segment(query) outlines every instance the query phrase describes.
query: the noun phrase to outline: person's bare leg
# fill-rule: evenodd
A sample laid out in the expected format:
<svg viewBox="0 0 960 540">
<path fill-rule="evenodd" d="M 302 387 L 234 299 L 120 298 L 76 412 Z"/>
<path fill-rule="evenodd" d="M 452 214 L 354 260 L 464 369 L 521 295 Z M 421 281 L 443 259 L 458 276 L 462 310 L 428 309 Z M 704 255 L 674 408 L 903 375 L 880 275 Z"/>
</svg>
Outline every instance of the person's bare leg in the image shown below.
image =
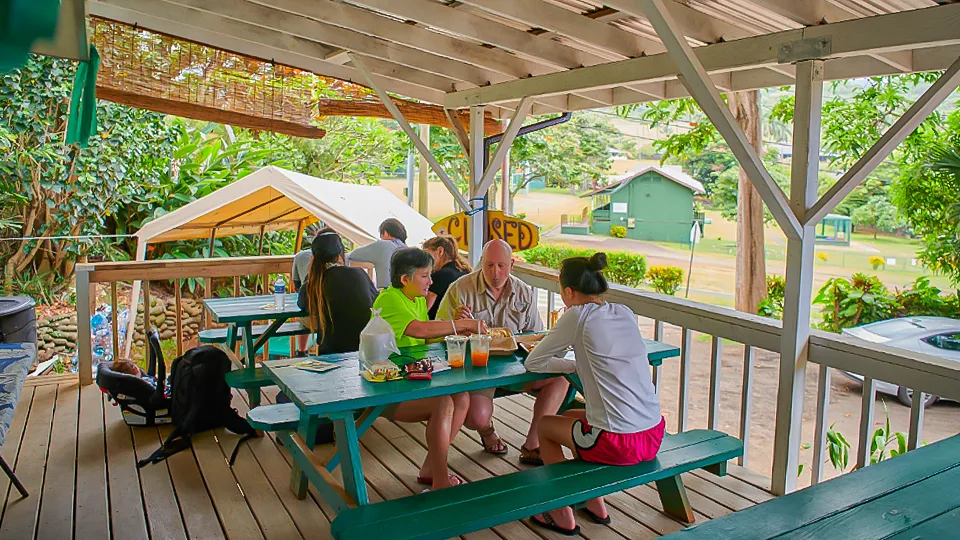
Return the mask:
<svg viewBox="0 0 960 540">
<path fill-rule="evenodd" d="M 602 519 L 608 517 L 608 514 L 603 497 L 599 497 L 586 502 L 586 508 L 595 514 L 597 517 Z M 585 410 L 579 409 L 565 411 L 564 416 L 575 419 L 586 420 Z"/>
<path fill-rule="evenodd" d="M 454 399 L 448 395 L 433 398 L 423 399 L 400 404 L 394 412 L 392 419 L 397 422 L 416 422 L 427 421 L 426 437 L 428 449 L 427 456 L 419 472 L 420 478 L 432 478 L 432 489 L 440 489 L 451 486 L 447 468 L 447 457 L 452 435 L 451 431 L 455 408 Z"/>
<path fill-rule="evenodd" d="M 297 352 L 307 352 L 307 344 L 309 337 L 308 335 L 298 335 L 297 338 Z"/>
<path fill-rule="evenodd" d="M 535 382 L 530 385 L 531 389 L 540 390 L 533 406 L 533 414 L 531 423 L 524 446 L 529 450 L 536 450 L 540 445 L 538 433 L 538 424 L 545 415 L 556 415 L 566 396 L 569 388 L 569 382 L 563 377 L 554 378 Z"/>
<path fill-rule="evenodd" d="M 469 410 L 463 425 L 469 429 L 474 430 L 480 433 L 489 432 L 487 435 L 481 435 L 481 439 L 485 447 L 493 445 L 494 450 L 500 450 L 505 449 L 504 443 L 499 438 L 495 431 L 490 432 L 493 428 L 492 414 L 493 416 L 493 399 L 489 396 L 476 393 L 470 395 L 470 401 Z"/>
<path fill-rule="evenodd" d="M 469 412 L 471 401 L 469 393 L 464 392 L 450 396 L 454 403 L 454 413 L 452 418 L 451 427 L 450 440 L 451 444 L 460 430 L 464 425 L 467 416 Z"/>
<path fill-rule="evenodd" d="M 566 460 L 563 451 L 563 445 L 573 449 L 572 428 L 576 418 L 565 416 L 548 415 L 543 417 L 539 423 L 539 435 L 541 455 L 545 464 L 559 463 Z M 550 516 L 558 526 L 568 529 L 572 529 L 577 525 L 572 508 L 568 506 L 548 512 Z M 538 519 L 535 515 L 533 519 Z"/>
</svg>

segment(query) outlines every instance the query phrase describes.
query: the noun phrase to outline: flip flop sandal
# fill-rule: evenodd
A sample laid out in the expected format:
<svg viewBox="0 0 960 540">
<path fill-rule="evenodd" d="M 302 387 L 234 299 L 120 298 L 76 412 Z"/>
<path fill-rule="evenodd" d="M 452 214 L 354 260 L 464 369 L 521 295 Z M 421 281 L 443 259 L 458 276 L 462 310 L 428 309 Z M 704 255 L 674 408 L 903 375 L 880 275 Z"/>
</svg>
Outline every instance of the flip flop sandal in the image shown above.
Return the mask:
<svg viewBox="0 0 960 540">
<path fill-rule="evenodd" d="M 544 513 L 531 516 L 530 521 L 535 525 L 553 531 L 566 536 L 575 536 L 579 535 L 580 531 L 579 525 L 576 525 L 571 529 L 564 528 L 558 525 L 548 513 Z"/>
<path fill-rule="evenodd" d="M 588 518 L 594 523 L 602 525 L 607 525 L 611 523 L 611 518 L 609 515 L 604 518 L 600 518 L 597 514 L 585 507 L 581 509 Z"/>
<path fill-rule="evenodd" d="M 520 453 L 519 462 L 522 463 L 532 465 L 543 465 L 544 463 L 542 459 L 540 448 L 538 447 L 534 449 L 527 449 L 523 444 L 520 449 Z"/>
<path fill-rule="evenodd" d="M 458 476 L 454 474 L 449 474 L 448 477 L 450 481 L 453 486 L 457 486 L 466 483 L 465 481 Z M 418 484 L 432 486 L 434 479 L 421 476 L 417 476 L 416 481 Z"/>
<path fill-rule="evenodd" d="M 483 448 L 483 451 L 495 455 L 504 455 L 508 453 L 508 449 L 504 441 L 496 433 L 495 426 L 491 422 L 491 427 L 485 430 L 478 430 Z M 490 437 L 496 437 L 495 441 L 491 444 L 487 443 L 485 439 Z"/>
</svg>

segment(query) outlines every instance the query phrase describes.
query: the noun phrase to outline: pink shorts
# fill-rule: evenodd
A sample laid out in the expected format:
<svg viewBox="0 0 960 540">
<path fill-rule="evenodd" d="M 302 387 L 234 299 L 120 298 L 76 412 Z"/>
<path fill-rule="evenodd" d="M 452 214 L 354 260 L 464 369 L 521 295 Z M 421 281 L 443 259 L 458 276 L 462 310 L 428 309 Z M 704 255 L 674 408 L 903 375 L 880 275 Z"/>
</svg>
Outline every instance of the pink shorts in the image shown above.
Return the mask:
<svg viewBox="0 0 960 540">
<path fill-rule="evenodd" d="M 627 466 L 654 459 L 661 445 L 665 429 L 665 419 L 661 419 L 660 423 L 652 428 L 641 432 L 625 434 L 613 433 L 592 427 L 584 420 L 578 420 L 573 424 L 572 435 L 578 457 L 586 461 L 603 464 L 621 466 Z"/>
</svg>

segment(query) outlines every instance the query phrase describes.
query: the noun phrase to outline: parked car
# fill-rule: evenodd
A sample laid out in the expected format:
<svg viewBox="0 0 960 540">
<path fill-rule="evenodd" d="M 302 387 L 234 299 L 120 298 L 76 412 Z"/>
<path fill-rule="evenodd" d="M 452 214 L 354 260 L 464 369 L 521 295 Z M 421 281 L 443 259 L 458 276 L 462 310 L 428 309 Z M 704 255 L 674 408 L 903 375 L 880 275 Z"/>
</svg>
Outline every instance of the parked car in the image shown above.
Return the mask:
<svg viewBox="0 0 960 540">
<path fill-rule="evenodd" d="M 928 317 L 924 316 L 892 319 L 841 330 L 844 335 L 852 336 L 874 343 L 878 343 L 907 350 L 929 354 L 960 363 L 960 320 L 941 317 Z M 911 406 L 913 390 L 903 386 L 876 380 L 876 391 L 896 396 L 903 405 Z M 930 406 L 940 398 L 934 395 L 928 395 L 925 400 L 924 407 Z M 863 383 L 863 376 L 843 371 L 847 377 Z"/>
</svg>

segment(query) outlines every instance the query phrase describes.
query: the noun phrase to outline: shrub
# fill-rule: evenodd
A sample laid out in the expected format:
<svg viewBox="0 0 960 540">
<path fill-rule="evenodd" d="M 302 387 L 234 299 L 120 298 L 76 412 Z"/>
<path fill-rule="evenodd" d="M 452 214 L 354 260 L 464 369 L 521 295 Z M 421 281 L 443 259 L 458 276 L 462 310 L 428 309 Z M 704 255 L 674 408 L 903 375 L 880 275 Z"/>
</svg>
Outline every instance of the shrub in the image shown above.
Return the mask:
<svg viewBox="0 0 960 540">
<path fill-rule="evenodd" d="M 821 262 L 827 262 L 829 259 L 829 255 L 825 252 L 818 252 L 817 251 L 816 256 Z"/>
<path fill-rule="evenodd" d="M 885 265 L 885 258 L 878 256 L 872 256 L 868 259 L 870 264 L 874 270 L 878 270 L 881 266 Z"/>
<path fill-rule="evenodd" d="M 657 292 L 664 294 L 673 295 L 678 291 L 682 284 L 683 278 L 683 268 L 667 266 L 652 266 L 647 273 L 646 276 Z"/>
<path fill-rule="evenodd" d="M 832 278 L 821 289 L 812 303 L 822 305 L 823 320 L 818 326 L 822 329 L 840 333 L 841 329 L 895 317 L 898 311 L 898 302 L 884 285 L 874 276 L 858 273 L 853 275 L 849 281 L 842 278 Z"/>
<path fill-rule="evenodd" d="M 647 269 L 645 257 L 641 255 L 627 252 L 607 252 L 608 267 L 603 271 L 607 279 L 612 282 L 631 287 L 636 287 L 642 282 Z M 590 257 L 595 251 L 562 246 L 541 245 L 521 253 L 525 261 L 555 269 L 559 269 L 562 261 L 567 258 L 574 257 Z"/>
<path fill-rule="evenodd" d="M 626 238 L 626 227 L 615 225 L 610 227 L 610 235 L 615 238 Z"/>
<path fill-rule="evenodd" d="M 768 317 L 782 320 L 785 289 L 785 277 L 777 275 L 768 275 L 766 279 L 767 295 L 758 305 L 758 314 Z"/>
</svg>

